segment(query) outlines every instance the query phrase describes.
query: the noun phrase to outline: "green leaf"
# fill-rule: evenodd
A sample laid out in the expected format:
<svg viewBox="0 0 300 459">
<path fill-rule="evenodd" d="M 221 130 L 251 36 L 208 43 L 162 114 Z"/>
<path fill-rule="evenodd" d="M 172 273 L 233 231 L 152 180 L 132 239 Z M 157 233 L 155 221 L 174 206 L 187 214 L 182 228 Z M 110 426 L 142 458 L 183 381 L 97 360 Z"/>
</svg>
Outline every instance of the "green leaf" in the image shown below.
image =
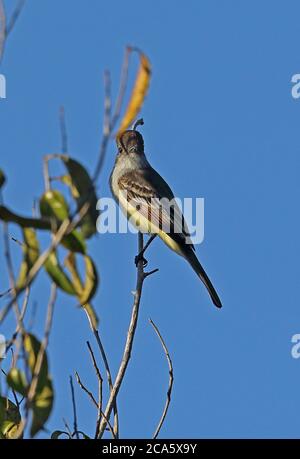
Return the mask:
<svg viewBox="0 0 300 459">
<path fill-rule="evenodd" d="M 92 259 L 88 256 L 84 256 L 85 266 L 85 283 L 83 287 L 82 293 L 80 296 L 80 300 L 81 304 L 84 304 L 90 301 L 93 296 L 95 295 L 98 285 L 98 276 L 97 272 L 96 267 Z"/>
<path fill-rule="evenodd" d="M 73 230 L 72 232 L 65 236 L 62 240 L 62 245 L 69 250 L 73 252 L 77 252 L 83 254 L 86 252 L 86 245 L 83 234 L 76 230 Z"/>
<path fill-rule="evenodd" d="M 65 155 L 60 155 L 66 167 L 70 177 L 70 179 L 65 178 L 64 180 L 70 187 L 73 197 L 76 201 L 78 211 L 86 201 L 90 203 L 90 207 L 87 213 L 83 218 L 80 227 L 81 225 L 82 232 L 85 238 L 89 238 L 96 233 L 96 223 L 99 213 L 96 208 L 97 202 L 97 197 L 94 185 L 86 169 L 77 161 Z"/>
<path fill-rule="evenodd" d="M 39 244 L 34 230 L 30 228 L 23 228 L 23 238 L 24 242 L 23 247 L 23 260 L 21 264 L 20 271 L 18 279 L 15 286 L 19 289 L 24 287 L 28 274 L 30 270 L 38 258 L 39 256 Z"/>
<path fill-rule="evenodd" d="M 71 295 L 76 295 L 76 291 L 71 281 L 67 275 L 63 270 L 58 261 L 56 253 L 52 252 L 48 257 L 44 265 L 46 270 L 48 274 L 58 287 L 67 293 Z"/>
<path fill-rule="evenodd" d="M 51 439 L 60 439 L 58 438 L 62 435 L 67 435 L 69 439 L 71 439 L 70 434 L 68 432 L 64 431 L 57 430 L 55 431 L 51 434 Z"/>
<path fill-rule="evenodd" d="M 25 374 L 24 372 L 15 367 L 11 369 L 7 375 L 6 379 L 8 386 L 25 397 L 27 394 L 28 389 L 28 385 Z"/>
<path fill-rule="evenodd" d="M 19 438 L 19 429 L 21 425 L 21 416 L 18 407 L 12 402 L 7 398 L 0 396 L 0 438 L 5 439 L 10 439 Z"/>
<path fill-rule="evenodd" d="M 57 228 L 64 220 L 69 218 L 69 208 L 67 203 L 63 195 L 59 191 L 55 190 L 49 190 L 43 194 L 40 200 L 40 210 L 42 217 L 52 219 Z M 82 234 L 75 230 L 63 237 L 61 244 L 68 249 L 75 252 L 84 253 L 86 252 L 86 246 L 84 238 Z"/>
<path fill-rule="evenodd" d="M 32 422 L 30 432 L 31 437 L 34 437 L 39 430 L 41 430 L 48 419 L 53 407 L 54 394 L 51 380 L 49 376 L 46 381 L 41 390 L 37 392 L 32 405 Z"/>
<path fill-rule="evenodd" d="M 70 253 L 65 260 L 65 264 L 69 271 L 71 275 L 73 284 L 75 288 L 79 300 L 82 306 L 83 305 L 89 302 L 92 298 L 96 292 L 98 285 L 98 276 L 97 272 L 96 267 L 93 261 L 90 256 L 84 255 L 85 269 L 85 281 L 84 286 L 77 269 L 76 258 L 74 254 Z"/>
<path fill-rule="evenodd" d="M 0 169 L 0 190 L 6 181 L 6 177 L 2 169 Z"/>
<path fill-rule="evenodd" d="M 42 196 L 40 200 L 40 210 L 42 217 L 55 218 L 60 222 L 61 222 L 69 217 L 69 209 L 64 197 L 59 191 L 55 190 L 50 190 L 45 192 Z"/>
<path fill-rule="evenodd" d="M 96 291 L 98 284 L 98 276 L 95 265 L 90 257 L 84 256 L 86 270 L 85 279 L 85 284 L 83 285 L 82 281 L 78 272 L 75 254 L 69 253 L 65 260 L 65 264 L 71 275 L 73 285 L 76 291 L 76 294 L 80 302 L 81 306 L 85 309 L 93 328 L 97 329 L 99 321 L 98 317 L 93 307 L 89 302 L 94 295 Z"/>
<path fill-rule="evenodd" d="M 27 354 L 27 358 L 29 367 L 31 371 L 32 376 L 34 375 L 37 359 L 40 350 L 41 344 L 39 340 L 32 334 L 29 333 L 24 336 L 24 347 Z M 37 392 L 41 390 L 44 386 L 47 380 L 48 376 L 48 362 L 46 353 L 45 351 L 43 358 L 42 364 L 39 373 L 37 387 Z"/>
<path fill-rule="evenodd" d="M 43 230 L 51 230 L 51 223 L 50 219 L 46 218 L 39 219 L 37 218 L 24 217 L 17 214 L 12 211 L 4 206 L 0 205 L 0 218 L 2 221 L 14 223 L 18 224 L 21 228 L 33 228 Z"/>
</svg>

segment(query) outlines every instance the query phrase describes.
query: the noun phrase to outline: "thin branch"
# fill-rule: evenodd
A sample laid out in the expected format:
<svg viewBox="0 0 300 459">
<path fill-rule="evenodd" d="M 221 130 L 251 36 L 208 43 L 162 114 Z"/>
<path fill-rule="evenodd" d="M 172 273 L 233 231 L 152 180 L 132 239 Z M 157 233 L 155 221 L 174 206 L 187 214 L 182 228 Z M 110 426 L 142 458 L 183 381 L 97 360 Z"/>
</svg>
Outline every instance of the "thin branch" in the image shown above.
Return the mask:
<svg viewBox="0 0 300 459">
<path fill-rule="evenodd" d="M 76 379 L 78 384 L 83 391 L 86 392 L 89 397 L 94 405 L 98 410 L 98 404 L 92 392 L 88 390 L 84 384 L 83 384 L 77 371 L 76 370 L 75 375 Z"/>
<path fill-rule="evenodd" d="M 57 289 L 56 285 L 52 282 L 51 287 L 50 299 L 48 303 L 44 335 L 39 351 L 37 355 L 36 361 L 31 382 L 28 391 L 25 415 L 20 430 L 20 435 L 25 430 L 28 422 L 29 414 L 29 410 L 32 403 L 35 397 L 38 385 L 39 377 L 42 366 L 44 359 L 45 353 L 48 346 L 50 333 L 52 327 L 53 315 L 54 308 L 56 300 L 57 293 Z"/>
<path fill-rule="evenodd" d="M 41 344 L 37 357 L 32 379 L 28 392 L 27 401 L 28 399 L 28 406 L 33 401 L 36 393 L 40 371 L 43 363 L 45 353 L 48 346 L 50 333 L 52 326 L 54 308 L 56 300 L 57 294 L 57 289 L 56 285 L 52 282 L 51 289 L 50 298 L 48 303 L 46 320 L 45 327 L 44 337 Z"/>
<path fill-rule="evenodd" d="M 102 391 L 103 379 L 102 377 L 98 366 L 91 346 L 89 342 L 87 340 L 87 344 L 91 357 L 98 381 L 98 402 L 97 406 L 98 412 L 96 425 L 95 438 L 96 440 L 98 437 L 101 418 L 102 406 Z"/>
<path fill-rule="evenodd" d="M 10 34 L 14 27 L 17 20 L 20 15 L 23 8 L 25 4 L 25 0 L 19 0 L 19 2 L 10 19 L 7 24 L 4 6 L 4 4 L 3 0 L 0 0 L 0 63 L 1 61 L 4 53 L 5 43 L 9 34 Z"/>
<path fill-rule="evenodd" d="M 106 154 L 108 144 L 109 140 L 112 135 L 114 129 L 119 118 L 127 86 L 129 62 L 129 58 L 131 51 L 131 47 L 126 47 L 122 67 L 120 81 L 120 85 L 117 99 L 113 115 L 111 115 L 111 87 L 110 74 L 106 71 L 104 74 L 104 89 L 105 93 L 104 108 L 104 112 L 103 133 L 97 162 L 94 174 L 93 180 L 94 184 L 98 178 L 103 166 Z"/>
<path fill-rule="evenodd" d="M 91 321 L 88 313 L 86 309 L 85 311 L 86 313 L 88 318 L 90 327 L 94 335 L 98 345 L 104 365 L 106 372 L 107 380 L 110 392 L 112 391 L 113 387 L 112 377 L 108 361 L 103 344 L 100 338 L 100 336 L 98 330 L 94 328 L 93 322 Z M 117 439 L 119 435 L 119 427 L 118 412 L 116 399 L 113 406 L 114 416 L 114 435 Z"/>
<path fill-rule="evenodd" d="M 6 18 L 3 0 L 0 0 L 0 62 L 3 55 L 5 43 L 6 35 Z"/>
<path fill-rule="evenodd" d="M 24 296 L 23 303 L 20 314 L 20 320 L 22 323 L 27 309 L 29 298 L 30 292 L 30 288 L 27 288 Z M 15 331 L 12 337 L 6 346 L 6 353 L 9 350 L 16 340 L 19 333 L 21 331 L 20 326 L 18 323 Z"/>
<path fill-rule="evenodd" d="M 63 154 L 66 154 L 68 151 L 68 140 L 66 124 L 65 115 L 65 111 L 64 106 L 62 106 L 60 107 L 59 116 L 59 120 L 61 136 L 61 149 Z"/>
<path fill-rule="evenodd" d="M 3 222 L 3 226 L 4 248 L 4 254 L 6 261 L 9 277 L 10 287 L 12 296 L 15 297 L 16 287 L 16 283 L 14 273 L 12 258 L 10 248 L 10 243 L 8 231 L 8 223 Z M 21 331 L 24 336 L 24 331 L 23 318 L 20 311 L 16 298 L 12 305 L 15 311 L 16 318 L 18 330 L 22 330 Z"/>
<path fill-rule="evenodd" d="M 105 411 L 105 418 L 109 419 L 113 406 L 121 386 L 131 355 L 134 338 L 138 320 L 140 302 L 142 293 L 143 283 L 146 278 L 143 267 L 143 260 L 139 259 L 137 266 L 137 279 L 131 316 L 128 332 L 122 359 L 108 402 Z M 143 235 L 139 231 L 138 236 L 138 254 L 143 250 Z M 106 425 L 105 419 L 102 419 L 99 432 L 99 438 L 101 438 L 104 432 Z"/>
<path fill-rule="evenodd" d="M 72 437 L 72 433 L 70 428 L 65 418 L 62 418 L 64 424 L 66 429 L 67 430 L 70 437 L 71 439 Z"/>
<path fill-rule="evenodd" d="M 111 122 L 111 83 L 110 74 L 107 70 L 104 73 L 104 90 L 105 94 L 104 101 L 104 113 L 102 141 L 101 141 L 98 159 L 94 174 L 93 182 L 95 183 L 100 173 L 103 166 L 106 154 L 108 142 L 109 141 L 112 127 Z"/>
<path fill-rule="evenodd" d="M 129 63 L 129 59 L 132 48 L 128 45 L 125 50 L 125 51 L 121 73 L 119 92 L 112 120 L 112 130 L 113 130 L 119 118 L 124 99 L 127 86 L 128 75 Z"/>
<path fill-rule="evenodd" d="M 45 190 L 46 192 L 50 190 L 51 188 L 51 183 L 49 171 L 49 156 L 51 155 L 46 155 L 43 159 L 43 170 L 44 182 Z"/>
<path fill-rule="evenodd" d="M 73 415 L 73 424 L 74 432 L 76 436 L 76 439 L 79 439 L 79 436 L 77 424 L 77 415 L 76 406 L 74 389 L 72 376 L 71 375 L 69 379 L 70 383 L 71 393 L 72 397 Z"/>
<path fill-rule="evenodd" d="M 79 372 L 75 372 L 75 374 L 77 382 L 82 390 L 88 395 L 92 402 L 98 410 L 98 404 L 93 395 L 91 391 L 89 391 L 85 385 L 82 382 L 78 373 Z M 105 414 L 101 410 L 101 415 L 106 421 L 109 429 L 114 439 L 118 439 L 117 438 L 115 435 L 114 430 L 111 424 L 107 418 L 105 418 Z"/>
<path fill-rule="evenodd" d="M 10 292 L 11 294 L 12 289 L 10 288 L 4 292 L 0 293 L 0 298 L 1 298 L 8 295 Z"/>
<path fill-rule="evenodd" d="M 169 371 L 169 383 L 167 392 L 167 396 L 163 412 L 157 427 L 153 436 L 153 439 L 156 439 L 160 431 L 166 417 L 169 407 L 171 400 L 172 389 L 174 380 L 173 371 L 173 367 L 171 358 L 168 350 L 164 340 L 158 328 L 155 324 L 150 317 L 149 321 L 152 326 L 154 329 L 159 339 L 165 354 L 168 363 Z"/>
<path fill-rule="evenodd" d="M 6 31 L 6 39 L 9 34 L 10 34 L 14 27 L 16 22 L 19 17 L 24 6 L 26 0 L 19 0 L 18 4 L 11 17 L 8 23 Z"/>
</svg>

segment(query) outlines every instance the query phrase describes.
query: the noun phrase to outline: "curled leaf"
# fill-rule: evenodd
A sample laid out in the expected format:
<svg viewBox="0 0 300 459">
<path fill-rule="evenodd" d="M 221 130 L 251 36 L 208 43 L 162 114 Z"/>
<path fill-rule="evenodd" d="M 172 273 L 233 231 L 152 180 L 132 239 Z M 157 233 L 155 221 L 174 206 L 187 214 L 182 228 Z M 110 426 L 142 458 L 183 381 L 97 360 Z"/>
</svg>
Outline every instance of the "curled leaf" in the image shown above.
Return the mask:
<svg viewBox="0 0 300 459">
<path fill-rule="evenodd" d="M 0 438 L 5 439 L 14 439 L 20 437 L 21 417 L 18 407 L 11 401 L 8 398 L 0 396 Z"/>
<path fill-rule="evenodd" d="M 137 116 L 141 108 L 147 93 L 149 87 L 151 74 L 151 65 L 149 60 L 145 54 L 139 51 L 140 57 L 140 63 L 136 78 L 129 102 L 127 106 L 126 111 L 124 115 L 117 135 L 119 135 L 131 125 L 134 120 Z"/>
<path fill-rule="evenodd" d="M 59 439 L 60 436 L 65 435 L 70 439 L 71 439 L 70 434 L 68 432 L 59 430 L 54 431 L 51 435 L 51 439 Z"/>
<path fill-rule="evenodd" d="M 90 256 L 84 255 L 85 269 L 85 280 L 83 284 L 78 272 L 75 255 L 71 253 L 66 257 L 65 264 L 71 274 L 72 280 L 79 300 L 82 306 L 83 305 L 90 301 L 96 292 L 98 285 L 98 276 L 97 272 L 96 267 L 93 261 Z"/>
<path fill-rule="evenodd" d="M 9 386 L 11 388 L 22 395 L 25 396 L 27 395 L 28 387 L 28 383 L 24 372 L 15 367 L 11 368 L 11 369 L 7 375 L 6 379 L 7 383 Z"/>
<path fill-rule="evenodd" d="M 73 285 L 76 291 L 76 294 L 81 305 L 85 309 L 94 328 L 97 328 L 99 320 L 95 311 L 92 306 L 89 302 L 92 298 L 97 290 L 98 284 L 98 276 L 96 268 L 92 259 L 88 256 L 84 256 L 85 266 L 85 280 L 84 285 L 78 272 L 75 254 L 69 253 L 65 260 L 65 264 L 70 273 L 72 280 Z"/>
<path fill-rule="evenodd" d="M 48 274 L 58 287 L 67 293 L 71 295 L 76 295 L 76 291 L 74 286 L 72 282 L 64 271 L 60 265 L 55 252 L 52 252 L 47 259 L 45 263 L 45 269 Z"/>
<path fill-rule="evenodd" d="M 61 158 L 64 163 L 69 175 L 63 176 L 63 182 L 69 186 L 73 197 L 76 201 L 78 210 L 88 201 L 90 205 L 88 212 L 83 218 L 80 225 L 83 234 L 85 238 L 91 237 L 96 231 L 96 223 L 99 213 L 96 208 L 97 202 L 97 197 L 93 182 L 85 168 L 77 161 L 66 155 L 61 155 Z"/>
</svg>

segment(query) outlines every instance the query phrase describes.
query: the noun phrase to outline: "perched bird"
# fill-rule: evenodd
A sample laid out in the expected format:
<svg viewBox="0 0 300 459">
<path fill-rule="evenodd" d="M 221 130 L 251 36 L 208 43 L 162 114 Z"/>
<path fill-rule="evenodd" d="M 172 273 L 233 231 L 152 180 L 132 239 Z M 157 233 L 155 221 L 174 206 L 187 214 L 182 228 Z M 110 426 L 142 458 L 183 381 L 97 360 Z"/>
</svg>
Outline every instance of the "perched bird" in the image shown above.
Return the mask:
<svg viewBox="0 0 300 459">
<path fill-rule="evenodd" d="M 142 135 L 134 129 L 128 130 L 117 137 L 118 154 L 110 178 L 110 185 L 114 197 L 132 223 L 142 232 L 151 234 L 151 241 L 157 235 L 174 251 L 185 258 L 190 264 L 207 289 L 213 302 L 219 309 L 223 306 L 212 284 L 196 256 L 195 249 L 189 236 L 188 230 L 179 206 L 175 202 L 170 211 L 169 201 L 174 202 L 174 194 L 166 182 L 151 166 L 146 158 L 144 151 L 144 143 Z M 138 257 L 144 254 L 140 253 Z"/>
</svg>

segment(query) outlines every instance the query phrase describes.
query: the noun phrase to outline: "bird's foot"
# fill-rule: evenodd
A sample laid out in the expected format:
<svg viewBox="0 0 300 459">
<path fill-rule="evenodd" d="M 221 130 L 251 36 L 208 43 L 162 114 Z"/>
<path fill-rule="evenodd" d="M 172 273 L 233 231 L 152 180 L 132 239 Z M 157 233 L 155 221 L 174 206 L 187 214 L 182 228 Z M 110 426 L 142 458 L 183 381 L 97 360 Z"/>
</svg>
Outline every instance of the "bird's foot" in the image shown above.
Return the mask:
<svg viewBox="0 0 300 459">
<path fill-rule="evenodd" d="M 143 267 L 146 267 L 148 263 L 148 261 L 144 258 L 143 253 L 143 252 L 141 253 L 136 256 L 135 257 L 134 261 L 137 268 L 139 262 L 142 261 L 143 263 Z"/>
</svg>

